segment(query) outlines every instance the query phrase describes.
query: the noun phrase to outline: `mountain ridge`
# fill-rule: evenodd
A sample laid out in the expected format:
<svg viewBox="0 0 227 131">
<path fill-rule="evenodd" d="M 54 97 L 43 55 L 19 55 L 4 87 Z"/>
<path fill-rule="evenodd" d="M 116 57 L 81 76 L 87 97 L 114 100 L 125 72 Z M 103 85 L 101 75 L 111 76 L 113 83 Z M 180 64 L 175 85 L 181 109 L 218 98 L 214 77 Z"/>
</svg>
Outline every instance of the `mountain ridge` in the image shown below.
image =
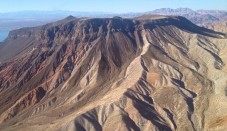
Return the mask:
<svg viewBox="0 0 227 131">
<path fill-rule="evenodd" d="M 19 29 L 11 32 L 9 36 L 0 49 L 0 95 L 4 98 L 0 100 L 0 104 L 5 106 L 0 107 L 0 130 L 29 130 L 33 129 L 40 130 L 196 130 L 217 129 L 226 129 L 225 119 L 227 107 L 224 102 L 226 98 L 224 91 L 226 79 L 226 60 L 225 54 L 227 50 L 226 43 L 226 34 L 200 27 L 192 23 L 185 18 L 176 16 L 157 16 L 148 15 L 129 19 L 119 17 L 109 18 L 75 18 L 70 16 L 63 20 L 37 27 Z M 220 120 L 225 122 L 219 124 Z M 216 99 L 220 102 L 215 103 Z"/>
<path fill-rule="evenodd" d="M 99 17 L 104 18 L 108 17 L 110 18 L 116 16 L 120 16 L 126 18 L 131 18 L 146 14 L 151 14 L 156 15 L 154 14 L 165 15 L 180 15 L 185 17 L 192 21 L 193 23 L 197 24 L 208 23 L 212 23 L 220 21 L 225 21 L 227 20 L 226 16 L 226 11 L 218 10 L 194 10 L 187 8 L 179 8 L 175 9 L 167 8 L 160 8 L 162 9 L 158 9 L 151 11 L 143 12 L 121 13 L 95 12 L 96 13 L 89 12 L 85 12 L 63 11 L 46 11 L 48 12 L 42 11 L 30 11 L 5 13 L 1 13 L 0 31 L 1 30 L 8 30 L 17 29 L 22 27 L 35 26 L 41 25 L 58 20 L 62 19 L 70 15 L 77 17 L 94 17 L 92 18 Z M 167 11 L 172 11 L 170 12 Z M 186 12 L 183 11 L 188 11 Z"/>
</svg>

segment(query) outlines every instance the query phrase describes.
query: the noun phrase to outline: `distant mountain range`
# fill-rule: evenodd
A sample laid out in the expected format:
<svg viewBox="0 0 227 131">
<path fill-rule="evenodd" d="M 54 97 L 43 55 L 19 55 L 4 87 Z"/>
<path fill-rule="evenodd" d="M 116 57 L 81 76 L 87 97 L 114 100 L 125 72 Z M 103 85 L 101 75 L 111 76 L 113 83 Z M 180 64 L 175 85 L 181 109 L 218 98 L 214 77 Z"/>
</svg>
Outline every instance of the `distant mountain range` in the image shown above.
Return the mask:
<svg viewBox="0 0 227 131">
<path fill-rule="evenodd" d="M 195 11 L 191 9 L 187 8 L 169 9 L 171 8 L 161 8 L 163 9 L 158 9 L 153 11 L 145 12 L 145 14 L 151 14 L 168 15 L 174 15 L 183 16 L 190 20 L 191 21 L 196 24 L 209 23 L 211 23 L 219 21 L 226 21 L 227 19 L 227 13 L 226 11 L 216 10 L 197 10 Z"/>
<path fill-rule="evenodd" d="M 64 11 L 26 11 L 16 12 L 4 13 L 0 13 L 0 31 L 3 30 L 10 30 L 19 28 L 24 27 L 28 27 L 41 25 L 62 19 L 70 15 L 80 18 L 83 17 L 98 17 L 102 18 L 107 17 L 111 17 L 118 16 L 126 18 L 131 18 L 149 14 L 170 15 L 176 15 L 183 16 L 190 20 L 195 24 L 212 23 L 219 21 L 226 21 L 227 19 L 227 11 L 215 10 L 197 10 L 195 11 L 191 9 L 187 8 L 169 9 L 171 8 L 160 8 L 162 9 L 158 9 L 151 11 L 140 13 L 127 13 L 121 14 L 105 12 L 86 12 Z"/>
</svg>

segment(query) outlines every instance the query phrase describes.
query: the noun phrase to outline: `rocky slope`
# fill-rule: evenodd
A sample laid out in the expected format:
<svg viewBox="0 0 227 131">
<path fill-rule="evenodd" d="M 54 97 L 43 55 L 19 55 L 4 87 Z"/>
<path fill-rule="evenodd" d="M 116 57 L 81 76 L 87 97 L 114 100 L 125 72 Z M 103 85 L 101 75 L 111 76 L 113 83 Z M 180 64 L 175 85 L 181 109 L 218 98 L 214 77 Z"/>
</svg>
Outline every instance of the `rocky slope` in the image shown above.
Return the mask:
<svg viewBox="0 0 227 131">
<path fill-rule="evenodd" d="M 227 38 L 226 34 L 196 26 L 183 17 L 153 16 L 147 15 L 132 19 L 123 19 L 119 17 L 109 18 L 82 18 L 78 19 L 70 16 L 63 20 L 53 23 L 38 27 L 21 29 L 10 32 L 9 36 L 0 48 L 0 126 L 0 130 L 96 130 L 141 130 L 145 131 L 152 130 L 177 130 L 181 131 L 188 130 L 224 130 L 227 126 L 227 109 L 226 98 L 227 69 L 226 65 L 227 61 Z"/>
<path fill-rule="evenodd" d="M 202 24 L 203 27 L 213 30 L 225 33 L 227 33 L 227 21 L 222 21 L 224 22 L 218 22 L 210 24 Z"/>
</svg>

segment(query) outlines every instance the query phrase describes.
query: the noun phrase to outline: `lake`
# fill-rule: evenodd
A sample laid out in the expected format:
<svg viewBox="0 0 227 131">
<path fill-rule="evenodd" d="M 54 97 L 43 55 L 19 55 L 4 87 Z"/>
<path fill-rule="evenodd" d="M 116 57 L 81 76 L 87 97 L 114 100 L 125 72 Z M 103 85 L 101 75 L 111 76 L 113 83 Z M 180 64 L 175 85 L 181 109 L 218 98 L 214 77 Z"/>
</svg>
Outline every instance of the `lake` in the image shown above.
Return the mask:
<svg viewBox="0 0 227 131">
<path fill-rule="evenodd" d="M 0 42 L 4 41 L 8 35 L 9 31 L 1 31 L 0 29 Z"/>
</svg>

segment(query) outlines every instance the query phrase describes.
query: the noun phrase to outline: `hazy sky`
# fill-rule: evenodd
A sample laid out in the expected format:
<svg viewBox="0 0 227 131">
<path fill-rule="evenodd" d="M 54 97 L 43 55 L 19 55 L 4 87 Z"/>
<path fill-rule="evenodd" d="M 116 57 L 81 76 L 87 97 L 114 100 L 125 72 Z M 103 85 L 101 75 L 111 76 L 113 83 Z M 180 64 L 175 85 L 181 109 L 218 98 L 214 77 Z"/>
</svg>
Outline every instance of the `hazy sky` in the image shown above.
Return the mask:
<svg viewBox="0 0 227 131">
<path fill-rule="evenodd" d="M 81 11 L 90 12 L 94 11 L 99 12 L 114 12 L 118 13 L 127 12 L 141 12 L 150 11 L 159 8 L 174 8 L 185 7 L 193 9 L 212 9 L 227 10 L 227 0 L 1 0 L 0 3 L 0 12 L 11 12 L 27 10 L 62 10 Z"/>
</svg>

